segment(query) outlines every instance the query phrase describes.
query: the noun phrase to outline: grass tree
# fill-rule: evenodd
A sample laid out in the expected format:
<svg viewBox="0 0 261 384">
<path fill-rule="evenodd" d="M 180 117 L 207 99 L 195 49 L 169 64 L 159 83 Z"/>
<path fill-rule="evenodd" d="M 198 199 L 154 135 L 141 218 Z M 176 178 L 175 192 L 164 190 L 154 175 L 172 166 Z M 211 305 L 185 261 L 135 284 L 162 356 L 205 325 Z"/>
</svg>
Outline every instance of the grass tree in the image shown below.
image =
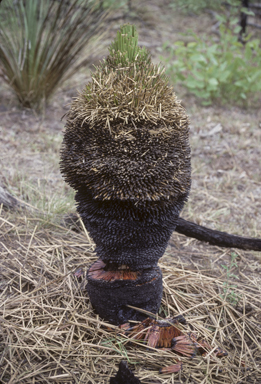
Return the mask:
<svg viewBox="0 0 261 384">
<path fill-rule="evenodd" d="M 5 0 L 0 7 L 0 65 L 3 78 L 13 89 L 21 104 L 26 107 L 39 108 L 54 92 L 63 81 L 73 75 L 86 61 L 86 55 L 80 59 L 80 55 L 94 36 L 101 30 L 101 24 L 105 13 L 98 7 L 94 7 L 92 1 L 82 0 L 65 1 L 45 0 L 33 0 L 19 1 Z"/>
<path fill-rule="evenodd" d="M 93 307 L 105 319 L 113 323 L 122 323 L 129 319 L 143 319 L 144 315 L 130 306 L 156 313 L 160 307 L 162 292 L 162 278 L 160 269 L 157 265 L 159 259 L 164 253 L 169 239 L 176 226 L 179 214 L 187 198 L 190 187 L 191 177 L 188 117 L 168 82 L 162 67 L 153 64 L 148 51 L 138 46 L 138 35 L 134 26 L 126 25 L 118 31 L 115 41 L 110 45 L 108 57 L 98 66 L 92 76 L 92 80 L 73 102 L 67 116 L 67 122 L 61 154 L 61 171 L 66 181 L 77 191 L 76 198 L 79 213 L 86 227 L 96 244 L 96 253 L 99 259 L 92 265 L 87 274 L 88 283 L 87 288 Z"/>
</svg>

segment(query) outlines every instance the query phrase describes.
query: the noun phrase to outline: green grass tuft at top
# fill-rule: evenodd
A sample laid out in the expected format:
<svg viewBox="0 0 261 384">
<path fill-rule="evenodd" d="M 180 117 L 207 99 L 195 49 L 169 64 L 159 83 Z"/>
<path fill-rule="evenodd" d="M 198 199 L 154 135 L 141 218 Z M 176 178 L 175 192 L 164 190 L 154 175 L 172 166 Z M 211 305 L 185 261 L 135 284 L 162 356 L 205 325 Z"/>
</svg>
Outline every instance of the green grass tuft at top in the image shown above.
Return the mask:
<svg viewBox="0 0 261 384">
<path fill-rule="evenodd" d="M 86 61 L 86 57 L 79 58 L 80 54 L 90 41 L 94 37 L 101 31 L 104 12 L 98 8 L 94 8 L 93 1 L 81 0 L 66 1 L 44 0 L 37 0 L 17 1 L 5 0 L 0 8 L 0 63 L 4 79 L 14 90 L 18 99 L 23 106 L 31 108 L 39 108 L 54 92 L 61 83 L 77 71 Z"/>
<path fill-rule="evenodd" d="M 136 65 L 145 65 L 151 62 L 150 54 L 146 49 L 138 46 L 138 33 L 134 25 L 126 24 L 121 27 L 119 31 L 117 31 L 117 35 L 114 41 L 109 48 L 109 52 L 110 54 L 106 60 L 106 63 L 111 67 L 117 68 L 118 67 L 128 67 L 132 63 L 136 63 Z"/>
</svg>

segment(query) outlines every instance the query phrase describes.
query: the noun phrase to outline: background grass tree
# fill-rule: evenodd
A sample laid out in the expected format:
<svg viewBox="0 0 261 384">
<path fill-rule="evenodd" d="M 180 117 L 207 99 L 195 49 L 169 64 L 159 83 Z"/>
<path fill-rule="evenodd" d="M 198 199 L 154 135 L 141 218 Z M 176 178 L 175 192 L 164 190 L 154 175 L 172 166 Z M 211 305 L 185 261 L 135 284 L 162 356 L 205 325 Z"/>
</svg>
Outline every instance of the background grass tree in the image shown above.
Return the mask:
<svg viewBox="0 0 261 384">
<path fill-rule="evenodd" d="M 87 60 L 86 55 L 80 55 L 90 42 L 101 30 L 102 21 L 105 13 L 91 1 L 83 0 L 75 0 L 71 2 L 48 0 L 29 0 L 25 2 L 21 0 L 15 1 L 7 0 L 0 6 L 0 67 L 3 78 L 13 89 L 18 99 L 23 106 L 31 108 L 39 108 L 54 92 L 63 81 L 73 75 Z"/>
</svg>

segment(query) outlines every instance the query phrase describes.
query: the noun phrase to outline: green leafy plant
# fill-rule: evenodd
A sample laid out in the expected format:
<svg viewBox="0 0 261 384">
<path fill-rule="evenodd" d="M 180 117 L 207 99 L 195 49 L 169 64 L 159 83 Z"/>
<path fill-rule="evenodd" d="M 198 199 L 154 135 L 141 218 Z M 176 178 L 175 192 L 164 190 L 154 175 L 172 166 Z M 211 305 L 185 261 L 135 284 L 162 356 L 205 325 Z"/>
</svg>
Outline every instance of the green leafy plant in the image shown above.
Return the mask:
<svg viewBox="0 0 261 384">
<path fill-rule="evenodd" d="M 239 42 L 237 34 L 240 27 L 236 26 L 233 32 L 222 24 L 220 25 L 220 42 L 215 42 L 209 43 L 209 39 L 199 37 L 195 34 L 191 34 L 194 41 L 187 44 L 181 41 L 176 42 L 173 47 L 167 48 L 170 56 L 167 60 L 167 72 L 175 83 L 181 83 L 191 93 L 201 99 L 203 105 L 209 105 L 215 100 L 227 102 L 236 102 L 240 100 L 247 103 L 249 96 L 261 91 L 261 51 L 259 39 L 247 40 L 244 46 Z"/>
<path fill-rule="evenodd" d="M 240 296 L 235 290 L 237 287 L 237 285 L 231 283 L 231 279 L 233 278 L 235 279 L 239 279 L 239 277 L 233 273 L 231 272 L 233 268 L 238 266 L 236 261 L 237 255 L 236 253 L 232 252 L 231 255 L 231 259 L 230 264 L 229 266 L 225 265 L 222 265 L 222 267 L 226 272 L 226 280 L 223 284 L 223 294 L 221 295 L 222 299 L 226 300 L 226 301 L 235 306 L 237 305 L 241 297 Z"/>
<path fill-rule="evenodd" d="M 86 61 L 86 56 L 80 59 L 79 55 L 91 40 L 100 30 L 104 12 L 98 8 L 93 6 L 95 2 L 86 0 L 61 1 L 49 0 L 37 0 L 18 1 L 5 0 L 0 8 L 0 64 L 4 80 L 12 87 L 23 106 L 37 108 L 48 99 L 62 82 L 76 72 Z"/>
</svg>

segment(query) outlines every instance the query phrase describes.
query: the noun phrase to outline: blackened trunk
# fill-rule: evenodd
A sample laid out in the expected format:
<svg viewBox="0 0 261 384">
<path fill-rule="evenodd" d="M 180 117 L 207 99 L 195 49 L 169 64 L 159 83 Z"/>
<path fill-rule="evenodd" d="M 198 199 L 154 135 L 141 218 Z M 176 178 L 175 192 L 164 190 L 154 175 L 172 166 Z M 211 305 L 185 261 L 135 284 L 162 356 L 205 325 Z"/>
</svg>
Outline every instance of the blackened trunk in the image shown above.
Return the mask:
<svg viewBox="0 0 261 384">
<path fill-rule="evenodd" d="M 110 265 L 109 269 L 100 258 L 90 268 L 87 273 L 87 277 L 88 283 L 86 287 L 92 304 L 97 313 L 105 320 L 113 324 L 122 324 L 130 320 L 142 321 L 148 316 L 132 308 L 129 308 L 128 305 L 156 314 L 160 306 L 162 295 L 162 274 L 159 267 L 148 269 L 141 271 L 131 271 L 128 267 L 124 266 L 119 267 Z"/>
<path fill-rule="evenodd" d="M 96 255 L 106 263 L 114 263 L 127 265 L 133 270 L 141 270 L 156 267 L 159 259 L 163 256 L 172 233 L 175 229 L 180 212 L 188 195 L 184 194 L 174 201 L 157 201 L 139 202 L 114 200 L 102 201 L 98 199 L 94 199 L 90 191 L 87 187 L 82 186 L 76 194 L 75 198 L 78 204 L 77 209 L 81 217 L 86 228 L 96 244 Z"/>
</svg>

